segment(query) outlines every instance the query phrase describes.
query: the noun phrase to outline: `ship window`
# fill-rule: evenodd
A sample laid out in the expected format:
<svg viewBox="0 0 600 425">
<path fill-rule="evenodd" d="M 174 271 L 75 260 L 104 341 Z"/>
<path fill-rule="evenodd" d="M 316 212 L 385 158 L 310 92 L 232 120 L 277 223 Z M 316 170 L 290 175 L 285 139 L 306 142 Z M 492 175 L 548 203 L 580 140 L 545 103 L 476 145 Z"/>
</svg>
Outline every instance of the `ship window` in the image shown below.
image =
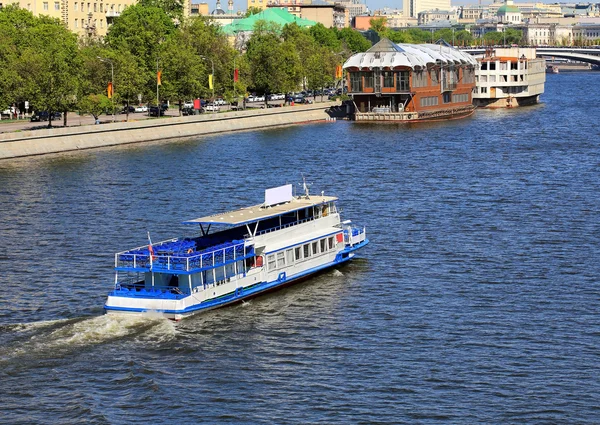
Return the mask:
<svg viewBox="0 0 600 425">
<path fill-rule="evenodd" d="M 285 257 L 285 253 L 282 251 L 277 253 L 277 266 L 278 268 L 285 267 L 286 263 Z"/>
<path fill-rule="evenodd" d="M 511 70 L 517 70 L 518 68 L 518 62 L 511 62 Z"/>
<path fill-rule="evenodd" d="M 312 250 L 313 254 L 317 255 L 319 251 L 318 250 L 318 242 L 316 241 L 312 243 Z"/>
<path fill-rule="evenodd" d="M 334 247 L 334 237 L 332 236 L 328 238 L 329 249 L 332 250 Z"/>
<path fill-rule="evenodd" d="M 438 97 L 436 96 L 430 96 L 428 97 L 423 97 L 420 99 L 420 103 L 421 107 L 434 106 L 438 105 Z"/>
<path fill-rule="evenodd" d="M 396 91 L 408 91 L 409 89 L 409 72 L 407 71 L 401 71 L 396 73 Z"/>
<path fill-rule="evenodd" d="M 309 258 L 310 256 L 310 244 L 306 244 L 304 245 L 303 246 L 303 257 L 305 258 Z"/>
<path fill-rule="evenodd" d="M 288 264 L 291 265 L 293 262 L 293 251 L 292 249 L 288 249 L 287 251 L 286 249 L 286 259 Z"/>
<path fill-rule="evenodd" d="M 489 69 L 492 70 L 496 70 L 496 62 L 490 62 L 489 65 Z"/>
<path fill-rule="evenodd" d="M 301 247 L 296 247 L 295 250 L 295 260 L 297 261 L 301 260 L 302 256 L 301 249 Z"/>
<path fill-rule="evenodd" d="M 413 75 L 412 80 L 412 86 L 415 87 L 423 87 L 427 86 L 427 73 L 422 71 L 416 71 L 411 75 Z"/>
<path fill-rule="evenodd" d="M 432 83 L 432 85 L 436 85 L 439 84 L 439 70 L 437 69 L 431 69 L 430 72 L 430 76 Z"/>
<path fill-rule="evenodd" d="M 450 103 L 451 101 L 451 93 L 447 92 L 446 91 L 443 95 L 443 103 Z"/>
<path fill-rule="evenodd" d="M 326 252 L 327 248 L 326 247 L 326 239 L 321 239 L 320 242 L 320 251 L 322 252 Z"/>
<path fill-rule="evenodd" d="M 383 74 L 383 87 L 388 88 L 393 88 L 394 86 L 394 73 L 391 71 L 384 71 Z"/>
<path fill-rule="evenodd" d="M 488 62 L 482 62 L 481 65 L 481 70 L 487 70 L 488 68 Z"/>
<path fill-rule="evenodd" d="M 364 77 L 364 88 L 373 88 L 374 86 L 374 76 L 373 72 L 363 72 L 362 74 Z"/>
<path fill-rule="evenodd" d="M 361 73 L 357 72 L 351 72 L 350 75 L 350 88 L 351 92 L 361 92 Z"/>
<path fill-rule="evenodd" d="M 276 268 L 276 264 L 275 255 L 273 254 L 271 254 L 267 256 L 268 268 L 270 270 L 272 270 Z"/>
</svg>

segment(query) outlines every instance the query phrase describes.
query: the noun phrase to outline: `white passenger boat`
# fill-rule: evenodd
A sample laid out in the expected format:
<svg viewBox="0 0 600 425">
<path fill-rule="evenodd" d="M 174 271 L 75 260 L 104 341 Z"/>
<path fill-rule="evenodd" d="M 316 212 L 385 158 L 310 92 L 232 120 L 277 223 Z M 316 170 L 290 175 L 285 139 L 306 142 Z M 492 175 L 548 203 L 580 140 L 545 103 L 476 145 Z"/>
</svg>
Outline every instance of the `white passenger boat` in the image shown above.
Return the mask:
<svg viewBox="0 0 600 425">
<path fill-rule="evenodd" d="M 355 251 L 368 244 L 365 228 L 352 225 L 350 221 L 341 220 L 335 196 L 309 195 L 306 183 L 303 196 L 292 196 L 292 184 L 265 190 L 265 203 L 233 211 L 199 218 L 184 223 L 200 226 L 196 236 L 171 239 L 156 243 L 149 241 L 148 245 L 117 253 L 115 257 L 115 287 L 109 294 L 104 308 L 107 313 L 131 313 L 158 312 L 169 318 L 177 320 L 194 313 L 238 302 L 292 283 L 325 269 L 347 262 L 355 256 Z"/>
</svg>

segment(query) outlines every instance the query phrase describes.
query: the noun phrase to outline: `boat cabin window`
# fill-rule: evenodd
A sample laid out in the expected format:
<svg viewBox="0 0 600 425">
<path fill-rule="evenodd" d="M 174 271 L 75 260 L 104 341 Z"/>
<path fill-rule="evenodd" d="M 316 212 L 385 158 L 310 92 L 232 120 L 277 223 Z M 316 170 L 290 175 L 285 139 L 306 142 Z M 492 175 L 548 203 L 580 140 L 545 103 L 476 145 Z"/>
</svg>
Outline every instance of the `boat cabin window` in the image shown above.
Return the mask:
<svg viewBox="0 0 600 425">
<path fill-rule="evenodd" d="M 291 265 L 293 262 L 293 250 L 291 249 L 287 249 L 286 252 L 286 260 L 289 265 Z"/>
<path fill-rule="evenodd" d="M 304 245 L 303 246 L 303 258 L 305 258 L 305 259 L 310 257 L 310 244 L 306 244 Z"/>
<path fill-rule="evenodd" d="M 313 254 L 317 254 L 319 252 L 318 249 L 318 241 L 314 241 L 316 242 L 312 242 L 312 250 Z"/>
<path fill-rule="evenodd" d="M 277 266 L 278 268 L 285 267 L 286 263 L 285 257 L 285 253 L 282 251 L 277 253 Z"/>
<path fill-rule="evenodd" d="M 326 244 L 326 239 L 321 239 L 320 242 L 320 250 L 321 252 L 325 252 L 327 251 Z"/>
<path fill-rule="evenodd" d="M 268 268 L 270 270 L 272 270 L 276 268 L 276 264 L 275 255 L 273 254 L 271 254 L 267 256 Z"/>
<path fill-rule="evenodd" d="M 295 260 L 298 261 L 302 259 L 302 255 L 301 250 L 302 248 L 299 246 L 294 249 L 295 251 Z"/>
<path fill-rule="evenodd" d="M 328 238 L 328 242 L 329 248 L 330 250 L 334 249 L 334 237 L 332 236 Z"/>
</svg>

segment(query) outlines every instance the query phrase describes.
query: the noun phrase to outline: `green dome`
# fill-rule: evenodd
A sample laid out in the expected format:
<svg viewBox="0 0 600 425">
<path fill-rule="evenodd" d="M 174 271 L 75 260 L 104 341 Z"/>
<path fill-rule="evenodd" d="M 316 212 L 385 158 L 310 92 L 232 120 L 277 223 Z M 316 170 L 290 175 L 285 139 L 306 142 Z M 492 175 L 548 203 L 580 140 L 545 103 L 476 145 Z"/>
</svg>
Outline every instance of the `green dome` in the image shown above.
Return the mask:
<svg viewBox="0 0 600 425">
<path fill-rule="evenodd" d="M 517 6 L 511 5 L 507 5 L 505 4 L 499 8 L 497 12 L 497 15 L 509 13 L 519 13 L 521 12 L 519 8 Z"/>
</svg>

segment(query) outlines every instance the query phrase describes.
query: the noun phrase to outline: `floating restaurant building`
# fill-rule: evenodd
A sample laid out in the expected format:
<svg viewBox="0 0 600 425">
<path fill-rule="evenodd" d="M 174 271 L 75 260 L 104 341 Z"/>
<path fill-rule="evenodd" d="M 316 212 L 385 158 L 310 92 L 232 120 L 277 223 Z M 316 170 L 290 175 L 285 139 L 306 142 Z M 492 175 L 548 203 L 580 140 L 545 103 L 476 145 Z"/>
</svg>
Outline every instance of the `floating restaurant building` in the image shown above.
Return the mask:
<svg viewBox="0 0 600 425">
<path fill-rule="evenodd" d="M 343 66 L 347 73 L 347 81 L 348 93 L 352 99 L 354 109 L 351 113 L 355 121 L 418 121 L 467 116 L 473 113 L 472 95 L 475 85 L 475 69 L 478 61 L 470 55 L 445 44 L 396 44 L 387 39 L 382 39 L 366 52 L 353 55 Z"/>
</svg>

